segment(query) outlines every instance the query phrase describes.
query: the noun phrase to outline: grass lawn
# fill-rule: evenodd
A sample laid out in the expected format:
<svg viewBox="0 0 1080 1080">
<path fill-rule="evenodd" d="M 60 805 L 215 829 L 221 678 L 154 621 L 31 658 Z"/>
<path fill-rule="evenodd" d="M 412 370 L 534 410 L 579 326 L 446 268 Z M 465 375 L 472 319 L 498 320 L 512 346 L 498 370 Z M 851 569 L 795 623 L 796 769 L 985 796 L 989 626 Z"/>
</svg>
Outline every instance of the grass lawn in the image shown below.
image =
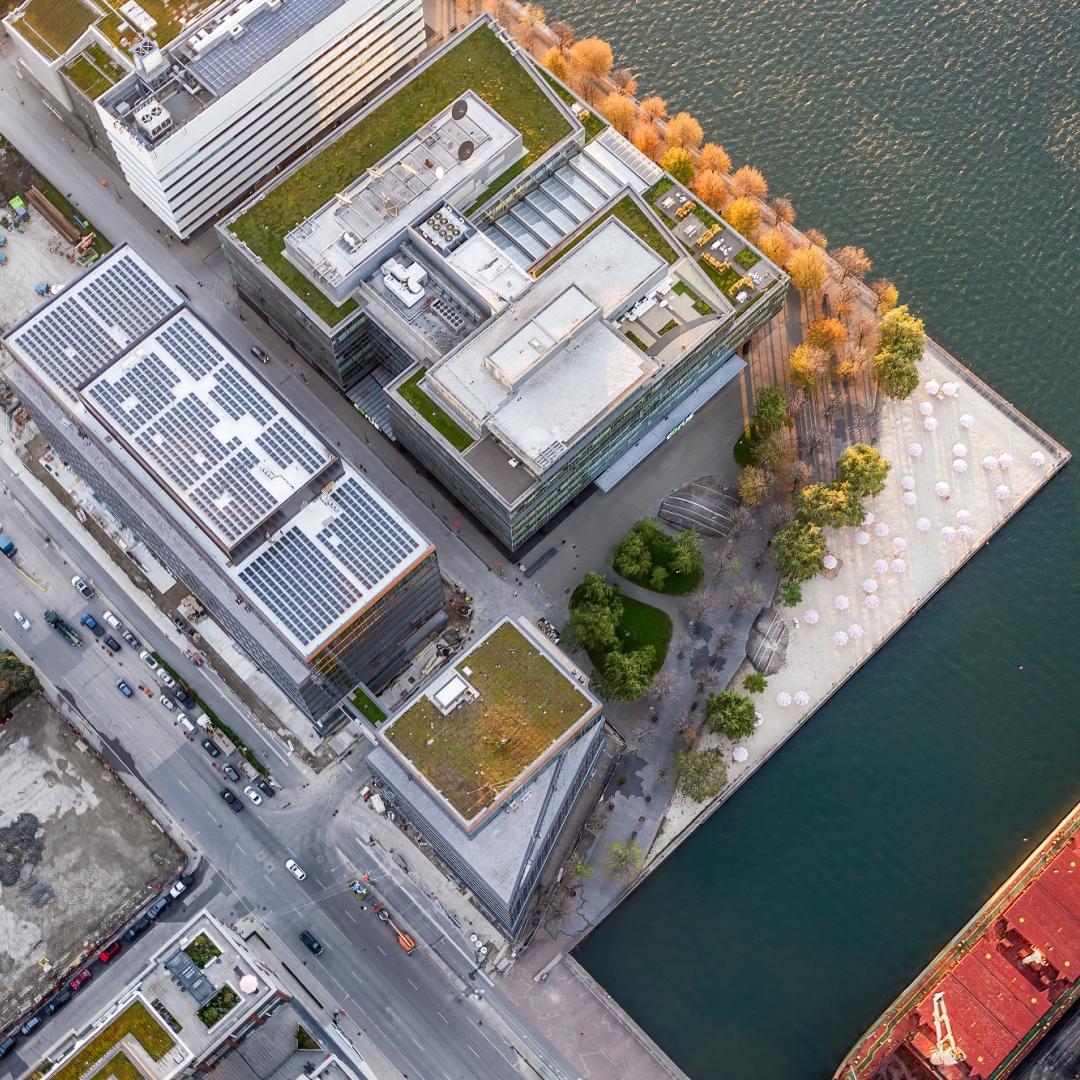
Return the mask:
<svg viewBox="0 0 1080 1080">
<path fill-rule="evenodd" d="M 715 314 L 715 309 L 697 294 L 697 292 L 684 282 L 680 280 L 675 282 L 673 289 L 676 293 L 689 297 L 693 304 L 695 311 L 701 315 L 706 315 Z"/>
<path fill-rule="evenodd" d="M 92 42 L 62 70 L 77 86 L 92 99 L 96 98 L 120 80 L 126 73 L 96 42 Z"/>
<path fill-rule="evenodd" d="M 760 256 L 749 247 L 744 247 L 734 258 L 733 262 L 747 271 L 760 261 Z"/>
<path fill-rule="evenodd" d="M 673 630 L 671 619 L 665 612 L 650 605 L 624 595 L 619 595 L 624 610 L 617 629 L 619 647 L 622 652 L 630 652 L 645 646 L 653 646 L 655 651 L 653 674 L 660 670 L 666 657 Z M 591 650 L 588 655 L 596 671 L 601 672 L 608 653 Z M 571 596 L 570 605 L 572 610 L 579 593 L 577 588 Z"/>
<path fill-rule="evenodd" d="M 551 73 L 541 66 L 536 69 L 549 84 L 557 95 L 568 105 L 581 104 L 587 111 L 586 118 L 582 121 L 586 137 L 586 142 L 590 141 L 603 131 L 609 124 L 593 109 L 558 81 Z"/>
<path fill-rule="evenodd" d="M 671 177 L 664 176 L 647 190 L 644 194 L 646 201 L 655 206 L 659 201 L 674 185 L 674 181 Z"/>
<path fill-rule="evenodd" d="M 696 218 L 710 227 L 724 224 L 712 212 L 700 204 L 696 204 L 693 213 Z"/>
<path fill-rule="evenodd" d="M 355 708 L 364 716 L 376 726 L 386 720 L 386 715 L 383 711 L 359 686 L 352 694 L 350 699 Z"/>
<path fill-rule="evenodd" d="M 733 451 L 734 457 L 737 463 L 741 466 L 746 466 L 754 464 L 753 451 L 752 449 L 754 437 L 754 433 L 752 427 L 747 427 L 734 446 Z"/>
<path fill-rule="evenodd" d="M 127 1035 L 132 1035 L 154 1061 L 160 1061 L 176 1043 L 139 1000 L 130 1005 L 90 1041 L 60 1069 L 50 1074 L 50 1080 L 78 1080 L 103 1058 Z"/>
<path fill-rule="evenodd" d="M 336 307 L 304 275 L 283 259 L 283 235 L 354 181 L 468 89 L 474 91 L 521 133 L 527 152 L 521 168 L 533 162 L 571 131 L 569 122 L 534 82 L 529 70 L 502 44 L 488 27 L 481 27 L 400 89 L 391 99 L 329 143 L 320 154 L 276 187 L 229 226 L 231 232 L 250 247 L 282 281 L 332 327 L 356 307 L 354 300 Z"/>
<path fill-rule="evenodd" d="M 185 947 L 183 951 L 199 969 L 203 969 L 216 958 L 222 956 L 220 948 L 204 933 L 200 933 L 196 938 Z"/>
<path fill-rule="evenodd" d="M 672 318 L 659 329 L 658 336 L 663 336 L 680 325 L 678 319 Z"/>
<path fill-rule="evenodd" d="M 119 1051 L 107 1062 L 103 1069 L 96 1074 L 95 1080 L 107 1080 L 111 1077 L 115 1080 L 144 1080 L 144 1075 L 131 1061 L 123 1051 Z"/>
<path fill-rule="evenodd" d="M 17 24 L 29 41 L 51 59 L 55 59 L 72 45 L 95 19 L 94 13 L 80 0 L 31 0 Z"/>
<path fill-rule="evenodd" d="M 438 405 L 424 392 L 419 383 L 426 373 L 428 368 L 421 368 L 398 388 L 397 392 L 408 403 L 433 427 L 459 451 L 464 451 L 474 443 L 473 437 L 459 425 Z"/>
<path fill-rule="evenodd" d="M 731 293 L 742 279 L 742 275 L 729 265 L 723 272 L 718 271 L 708 263 L 703 260 L 699 260 L 699 265 L 717 286 L 725 297 L 731 299 Z"/>
<path fill-rule="evenodd" d="M 633 331 L 625 330 L 624 332 L 626 337 L 638 348 L 643 351 L 647 351 L 648 347 Z"/>
<path fill-rule="evenodd" d="M 668 263 L 674 263 L 679 256 L 660 231 L 630 196 L 625 196 L 594 221 L 568 244 L 560 249 L 536 268 L 533 272 L 536 276 L 548 269 L 568 253 L 612 215 L 621 221 Z"/>
</svg>

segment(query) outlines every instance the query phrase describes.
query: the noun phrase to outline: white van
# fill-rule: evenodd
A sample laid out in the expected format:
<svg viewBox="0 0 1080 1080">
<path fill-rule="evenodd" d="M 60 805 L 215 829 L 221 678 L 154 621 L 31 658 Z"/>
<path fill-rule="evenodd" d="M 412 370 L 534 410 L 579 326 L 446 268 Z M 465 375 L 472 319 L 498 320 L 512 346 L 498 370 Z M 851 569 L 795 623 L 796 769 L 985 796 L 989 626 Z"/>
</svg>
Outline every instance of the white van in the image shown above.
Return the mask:
<svg viewBox="0 0 1080 1080">
<path fill-rule="evenodd" d="M 179 722 L 182 729 L 189 734 L 193 734 L 197 731 L 196 726 L 185 713 L 178 713 Z"/>
</svg>

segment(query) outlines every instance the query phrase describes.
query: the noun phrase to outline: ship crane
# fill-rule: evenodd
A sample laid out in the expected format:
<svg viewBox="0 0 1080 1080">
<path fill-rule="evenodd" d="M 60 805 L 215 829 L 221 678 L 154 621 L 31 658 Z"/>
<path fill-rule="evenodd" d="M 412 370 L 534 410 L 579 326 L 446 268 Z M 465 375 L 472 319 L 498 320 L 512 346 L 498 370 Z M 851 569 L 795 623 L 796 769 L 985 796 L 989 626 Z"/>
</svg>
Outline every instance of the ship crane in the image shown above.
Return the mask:
<svg viewBox="0 0 1080 1080">
<path fill-rule="evenodd" d="M 952 1030 L 951 1023 L 945 1002 L 943 992 L 937 992 L 933 998 L 934 1021 L 937 1045 L 931 1056 L 931 1063 L 936 1066 L 950 1066 L 960 1064 L 966 1056 L 956 1043 Z"/>
</svg>

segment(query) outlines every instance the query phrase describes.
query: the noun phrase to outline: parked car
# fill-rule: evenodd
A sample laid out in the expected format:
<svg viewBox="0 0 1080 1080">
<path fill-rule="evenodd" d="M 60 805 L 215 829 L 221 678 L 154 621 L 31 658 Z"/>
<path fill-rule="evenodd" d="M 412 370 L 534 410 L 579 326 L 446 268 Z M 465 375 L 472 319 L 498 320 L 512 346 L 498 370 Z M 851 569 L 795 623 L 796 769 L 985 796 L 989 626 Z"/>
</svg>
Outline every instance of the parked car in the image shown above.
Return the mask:
<svg viewBox="0 0 1080 1080">
<path fill-rule="evenodd" d="M 123 940 L 130 943 L 134 940 L 151 925 L 151 921 L 148 917 L 144 915 L 135 922 L 121 935 Z"/>
<path fill-rule="evenodd" d="M 104 643 L 107 648 L 114 654 L 120 651 L 122 647 L 119 641 L 110 636 L 106 636 Z"/>
<path fill-rule="evenodd" d="M 140 653 L 140 659 L 152 670 L 157 671 L 159 664 L 150 652 L 145 650 Z"/>
<path fill-rule="evenodd" d="M 91 980 L 92 974 L 89 969 L 83 969 L 68 982 L 69 986 L 73 992 L 77 992 L 83 986 Z"/>
<path fill-rule="evenodd" d="M 259 777 L 255 782 L 255 786 L 265 795 L 272 798 L 277 794 L 271 784 L 264 777 Z"/>
<path fill-rule="evenodd" d="M 41 1025 L 42 1021 L 40 1015 L 34 1015 L 21 1025 L 19 1029 L 20 1034 L 24 1036 L 30 1035 L 35 1029 Z"/>
<path fill-rule="evenodd" d="M 160 683 L 169 689 L 174 689 L 177 685 L 176 680 L 163 668 L 159 666 L 156 671 L 156 677 Z"/>
<path fill-rule="evenodd" d="M 130 631 L 126 629 L 121 630 L 121 637 L 134 649 L 139 650 L 141 643 L 138 638 L 133 635 Z"/>
<path fill-rule="evenodd" d="M 255 805 L 261 805 L 263 799 L 253 786 L 249 785 L 244 787 L 243 792 L 246 797 Z"/>
<path fill-rule="evenodd" d="M 91 631 L 95 638 L 102 638 L 105 633 L 104 628 L 100 626 L 96 620 L 88 613 L 84 613 L 79 622 Z"/>
<path fill-rule="evenodd" d="M 197 702 L 191 696 L 181 689 L 175 690 L 175 697 L 179 704 L 185 708 L 193 711 L 197 706 Z"/>
<path fill-rule="evenodd" d="M 121 951 L 122 946 L 120 941 L 114 941 L 100 951 L 98 955 L 99 960 L 103 963 L 107 963 Z"/>
<path fill-rule="evenodd" d="M 29 630 L 31 627 L 31 623 L 18 609 L 13 612 L 14 617 L 20 626 L 25 630 Z"/>
<path fill-rule="evenodd" d="M 222 772 L 231 781 L 239 783 L 241 778 L 236 769 L 229 763 L 222 764 Z"/>
<path fill-rule="evenodd" d="M 300 938 L 305 945 L 314 955 L 319 956 L 323 951 L 323 946 L 308 930 L 301 931 Z"/>
<path fill-rule="evenodd" d="M 0 1058 L 2 1058 L 16 1046 L 16 1039 L 13 1035 L 0 1042 Z"/>
<path fill-rule="evenodd" d="M 133 696 L 133 692 L 129 685 L 122 679 L 117 679 L 115 685 L 125 697 L 130 698 Z"/>
<path fill-rule="evenodd" d="M 285 864 L 288 871 L 299 881 L 305 880 L 306 874 L 300 866 L 293 860 L 288 859 Z"/>
<path fill-rule="evenodd" d="M 168 895 L 163 895 L 158 898 L 147 910 L 145 917 L 151 921 L 155 920 L 165 909 L 170 904 L 170 899 Z"/>
<path fill-rule="evenodd" d="M 160 695 L 158 700 L 168 711 L 173 712 L 176 710 L 176 706 L 172 699 L 164 695 Z"/>
<path fill-rule="evenodd" d="M 221 750 L 210 738 L 204 738 L 201 743 L 202 746 L 212 758 L 218 758 L 221 754 Z"/>
<path fill-rule="evenodd" d="M 234 812 L 241 812 L 243 809 L 243 804 L 239 798 L 229 789 L 222 789 L 219 793 L 221 798 L 227 803 Z"/>
<path fill-rule="evenodd" d="M 46 1016 L 51 1016 L 70 1001 L 72 996 L 72 992 L 69 986 L 64 985 L 56 994 L 45 1003 L 42 1010 Z"/>
<path fill-rule="evenodd" d="M 174 626 L 182 633 L 189 634 L 191 633 L 191 626 L 180 616 L 174 616 L 173 621 Z"/>
<path fill-rule="evenodd" d="M 92 599 L 95 595 L 95 591 L 78 575 L 71 577 L 71 583 L 82 595 L 85 599 Z"/>
<path fill-rule="evenodd" d="M 118 631 L 122 630 L 122 622 L 110 611 L 107 610 L 103 613 L 102 620 L 114 629 Z"/>
</svg>

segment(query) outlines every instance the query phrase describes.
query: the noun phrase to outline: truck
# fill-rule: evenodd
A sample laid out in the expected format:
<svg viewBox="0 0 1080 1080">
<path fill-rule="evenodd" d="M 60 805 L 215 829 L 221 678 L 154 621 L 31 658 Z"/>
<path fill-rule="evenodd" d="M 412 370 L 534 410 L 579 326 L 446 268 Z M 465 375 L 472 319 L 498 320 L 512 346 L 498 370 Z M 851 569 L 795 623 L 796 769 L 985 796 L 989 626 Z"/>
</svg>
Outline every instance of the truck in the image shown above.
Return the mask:
<svg viewBox="0 0 1080 1080">
<path fill-rule="evenodd" d="M 15 544 L 9 535 L 0 531 L 0 553 L 12 560 L 17 552 Z"/>
<path fill-rule="evenodd" d="M 78 633 L 59 616 L 55 610 L 50 609 L 45 612 L 44 617 L 45 621 L 64 637 L 74 647 L 78 647 L 82 645 L 82 640 Z"/>
</svg>

